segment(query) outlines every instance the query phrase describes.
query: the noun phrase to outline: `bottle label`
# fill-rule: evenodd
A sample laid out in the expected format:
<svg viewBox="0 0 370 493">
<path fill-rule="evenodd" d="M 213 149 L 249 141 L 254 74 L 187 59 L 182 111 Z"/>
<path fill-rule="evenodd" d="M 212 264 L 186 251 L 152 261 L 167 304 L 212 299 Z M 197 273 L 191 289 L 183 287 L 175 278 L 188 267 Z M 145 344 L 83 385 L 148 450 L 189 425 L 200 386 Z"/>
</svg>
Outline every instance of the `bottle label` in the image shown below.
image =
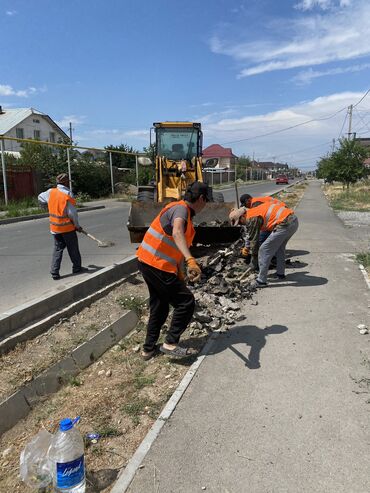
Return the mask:
<svg viewBox="0 0 370 493">
<path fill-rule="evenodd" d="M 56 463 L 57 471 L 57 487 L 63 489 L 71 488 L 81 483 L 84 479 L 84 454 L 82 456 L 72 461 L 63 463 Z"/>
</svg>

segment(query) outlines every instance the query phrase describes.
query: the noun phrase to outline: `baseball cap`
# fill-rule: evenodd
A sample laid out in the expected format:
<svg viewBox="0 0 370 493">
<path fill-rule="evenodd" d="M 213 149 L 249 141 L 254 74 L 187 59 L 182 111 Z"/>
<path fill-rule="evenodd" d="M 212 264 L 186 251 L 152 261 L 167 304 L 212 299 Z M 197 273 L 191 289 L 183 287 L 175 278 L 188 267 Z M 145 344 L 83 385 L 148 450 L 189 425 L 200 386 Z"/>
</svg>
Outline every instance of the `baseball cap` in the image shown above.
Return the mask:
<svg viewBox="0 0 370 493">
<path fill-rule="evenodd" d="M 57 183 L 61 183 L 67 181 L 69 182 L 69 178 L 68 174 L 64 173 L 60 173 L 62 174 L 57 175 L 56 180 Z"/>
<path fill-rule="evenodd" d="M 242 195 L 241 195 L 240 199 L 240 203 L 242 206 L 246 206 L 246 203 L 253 197 L 249 194 L 244 194 Z"/>
<path fill-rule="evenodd" d="M 207 202 L 211 200 L 211 190 L 207 184 L 202 182 L 196 181 L 189 185 L 186 191 L 186 195 L 188 192 L 192 197 L 193 198 L 197 198 L 201 196 L 203 196 L 206 201 Z"/>
</svg>

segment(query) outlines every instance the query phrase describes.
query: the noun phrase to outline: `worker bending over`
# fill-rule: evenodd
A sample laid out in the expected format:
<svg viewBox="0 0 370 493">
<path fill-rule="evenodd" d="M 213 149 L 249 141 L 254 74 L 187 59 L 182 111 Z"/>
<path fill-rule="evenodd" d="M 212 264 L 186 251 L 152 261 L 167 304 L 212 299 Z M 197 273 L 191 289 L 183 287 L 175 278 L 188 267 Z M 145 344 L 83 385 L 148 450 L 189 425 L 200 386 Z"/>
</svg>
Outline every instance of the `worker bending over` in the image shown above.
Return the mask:
<svg viewBox="0 0 370 493">
<path fill-rule="evenodd" d="M 258 254 L 258 249 L 268 237 L 271 232 L 266 230 L 262 225 L 255 224 L 256 221 L 249 220 L 244 232 L 245 245 L 241 250 L 242 257 L 247 258 L 251 253 L 252 257 L 250 266 L 257 270 L 258 268 L 258 263 L 256 263 L 256 249 Z M 285 205 L 285 203 L 277 199 L 270 196 L 253 197 L 248 194 L 243 194 L 240 198 L 240 207 L 250 208 L 267 202 Z M 258 227 L 259 235 L 257 234 L 258 242 L 251 242 L 251 238 L 255 238 L 255 228 Z M 274 256 L 272 262 L 275 266 L 276 260 Z"/>
<path fill-rule="evenodd" d="M 142 355 L 143 359 L 148 360 L 156 354 L 156 344 L 160 335 L 161 329 L 167 318 L 170 305 L 174 307 L 172 320 L 164 342 L 160 349 L 164 353 L 177 357 L 183 357 L 189 355 L 189 351 L 185 348 L 178 345 L 181 335 L 185 330 L 193 315 L 195 304 L 194 296 L 185 284 L 184 262 L 186 265 L 188 279 L 193 282 L 199 280 L 201 275 L 201 269 L 191 254 L 189 249 L 195 235 L 195 231 L 192 221 L 193 216 L 201 211 L 209 199 L 209 190 L 206 184 L 199 182 L 194 182 L 187 189 L 183 200 L 172 202 L 164 207 L 149 227 L 137 252 L 139 269 L 149 289 L 150 301 L 150 312 Z"/>
<path fill-rule="evenodd" d="M 232 224 L 246 224 L 251 221 L 255 222 L 254 234 L 259 236 L 259 233 L 262 228 L 271 233 L 260 247 L 258 253 L 258 259 L 259 273 L 255 283 L 255 287 L 263 287 L 267 285 L 267 279 L 268 271 L 271 259 L 275 255 L 277 260 L 276 273 L 276 279 L 285 279 L 285 250 L 288 241 L 298 228 L 298 220 L 293 210 L 279 203 L 270 202 L 266 202 L 247 209 L 244 207 L 231 211 L 229 217 Z M 256 241 L 255 236 L 252 240 Z M 260 218 L 258 221 L 254 218 Z"/>
</svg>

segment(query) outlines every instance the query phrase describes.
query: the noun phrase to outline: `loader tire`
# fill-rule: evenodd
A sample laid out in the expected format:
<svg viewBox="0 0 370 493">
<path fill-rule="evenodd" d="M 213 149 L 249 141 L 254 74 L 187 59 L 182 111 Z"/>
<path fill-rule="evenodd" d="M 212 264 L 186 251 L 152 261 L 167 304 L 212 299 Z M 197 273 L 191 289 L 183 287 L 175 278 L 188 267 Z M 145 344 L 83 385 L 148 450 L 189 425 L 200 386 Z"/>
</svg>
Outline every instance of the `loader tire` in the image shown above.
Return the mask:
<svg viewBox="0 0 370 493">
<path fill-rule="evenodd" d="M 139 191 L 137 197 L 137 201 L 142 202 L 153 202 L 154 200 L 154 191 Z"/>
<path fill-rule="evenodd" d="M 224 197 L 222 193 L 220 192 L 213 192 L 213 201 L 219 203 L 224 203 Z"/>
</svg>

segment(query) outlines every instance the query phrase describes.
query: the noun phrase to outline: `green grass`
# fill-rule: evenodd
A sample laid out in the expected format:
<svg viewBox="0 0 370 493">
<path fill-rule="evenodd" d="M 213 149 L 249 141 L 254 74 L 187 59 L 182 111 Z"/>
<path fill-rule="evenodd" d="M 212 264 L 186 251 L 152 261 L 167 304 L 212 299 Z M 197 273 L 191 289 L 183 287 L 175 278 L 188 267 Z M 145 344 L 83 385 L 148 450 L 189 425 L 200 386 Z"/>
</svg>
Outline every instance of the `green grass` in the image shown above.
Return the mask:
<svg viewBox="0 0 370 493">
<path fill-rule="evenodd" d="M 145 308 L 145 302 L 143 298 L 134 296 L 131 295 L 131 296 L 119 298 L 117 301 L 122 307 L 128 310 L 132 310 L 135 311 L 138 316 L 140 316 Z"/>
<path fill-rule="evenodd" d="M 370 211 L 370 190 L 364 189 L 365 188 L 358 189 L 354 188 L 347 190 L 349 191 L 344 190 L 331 199 L 331 205 L 333 209 L 338 210 L 368 211 Z"/>
<path fill-rule="evenodd" d="M 154 376 L 137 375 L 134 380 L 134 386 L 136 390 L 139 390 L 147 386 L 153 385 L 155 381 L 156 380 Z"/>
<path fill-rule="evenodd" d="M 370 252 L 362 252 L 358 254 L 357 253 L 356 258 L 357 262 L 361 264 L 366 268 L 370 267 Z"/>
<path fill-rule="evenodd" d="M 99 428 L 97 429 L 97 433 L 103 438 L 110 437 L 114 437 L 121 436 L 122 434 L 122 432 L 118 429 L 115 427 L 111 425 L 106 425 Z"/>
</svg>

